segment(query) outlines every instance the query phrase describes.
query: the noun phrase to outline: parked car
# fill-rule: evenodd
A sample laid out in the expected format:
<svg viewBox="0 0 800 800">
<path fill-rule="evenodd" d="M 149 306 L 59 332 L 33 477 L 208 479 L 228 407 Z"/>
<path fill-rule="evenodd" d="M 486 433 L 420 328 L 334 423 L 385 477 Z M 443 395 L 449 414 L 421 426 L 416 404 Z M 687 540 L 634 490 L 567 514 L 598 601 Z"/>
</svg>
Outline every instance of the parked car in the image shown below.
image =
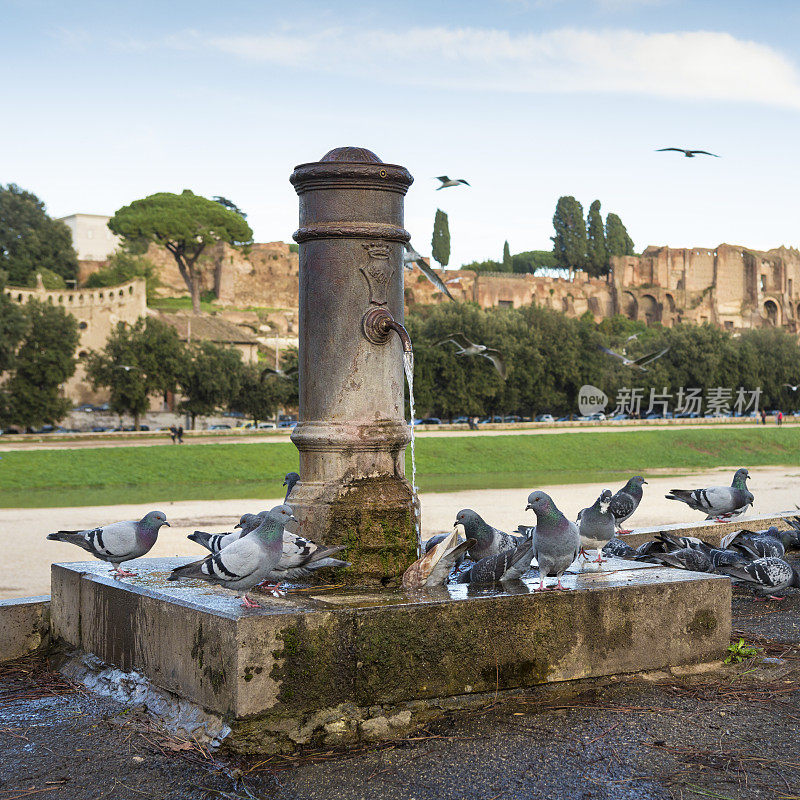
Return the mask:
<svg viewBox="0 0 800 800">
<path fill-rule="evenodd" d="M 279 422 L 278 427 L 283 429 L 288 428 L 294 428 L 297 424 L 297 420 L 283 420 Z"/>
<path fill-rule="evenodd" d="M 617 421 L 628 420 L 632 418 L 626 413 L 618 413 L 620 414 L 613 415 L 610 419 L 613 421 Z"/>
<path fill-rule="evenodd" d="M 535 419 L 536 422 L 541 422 L 550 423 L 555 421 L 554 417 L 550 414 L 540 414 Z"/>
<path fill-rule="evenodd" d="M 231 426 L 227 424 L 216 424 L 209 426 L 208 430 L 230 430 Z"/>
<path fill-rule="evenodd" d="M 468 424 L 469 422 L 469 417 L 464 416 L 460 416 L 452 420 L 452 424 Z"/>
<path fill-rule="evenodd" d="M 595 421 L 606 421 L 606 415 L 601 412 L 595 412 L 589 416 L 590 420 Z"/>
<path fill-rule="evenodd" d="M 73 409 L 77 412 L 90 413 L 95 411 L 95 407 L 91 404 L 83 404 Z"/>
<path fill-rule="evenodd" d="M 430 418 L 426 418 L 422 419 L 420 424 L 433 425 L 442 425 L 441 419 L 433 417 Z"/>
<path fill-rule="evenodd" d="M 114 429 L 109 426 L 94 426 L 91 428 L 91 432 L 108 432 L 113 430 Z"/>
<path fill-rule="evenodd" d="M 503 416 L 503 423 L 517 423 L 521 421 L 520 417 L 515 415 Z"/>
<path fill-rule="evenodd" d="M 240 419 L 245 418 L 245 414 L 243 412 L 233 411 L 223 412 L 222 416 L 225 417 L 236 418 Z"/>
</svg>

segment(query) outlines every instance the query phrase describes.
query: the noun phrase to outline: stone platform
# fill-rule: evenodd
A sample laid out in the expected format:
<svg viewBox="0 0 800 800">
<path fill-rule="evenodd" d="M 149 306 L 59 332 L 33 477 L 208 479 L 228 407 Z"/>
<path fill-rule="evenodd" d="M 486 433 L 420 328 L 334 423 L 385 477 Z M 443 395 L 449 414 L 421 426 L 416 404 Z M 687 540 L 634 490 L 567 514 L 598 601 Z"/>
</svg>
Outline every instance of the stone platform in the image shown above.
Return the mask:
<svg viewBox="0 0 800 800">
<path fill-rule="evenodd" d="M 401 734 L 432 716 L 432 709 L 451 707 L 478 695 L 543 684 L 720 660 L 730 640 L 731 588 L 727 578 L 617 560 L 564 578 L 571 591 L 532 594 L 538 579 L 530 578 L 501 589 L 452 586 L 426 593 L 310 589 L 279 598 L 257 595 L 263 610 L 243 610 L 234 594 L 199 582 L 167 583 L 169 570 L 186 559 L 145 559 L 127 564 L 141 576 L 120 581 L 109 578 L 109 566 L 96 562 L 53 565 L 51 622 L 54 636 L 124 670 L 139 670 L 155 685 L 223 716 L 233 726 L 232 746 L 238 750 L 275 752 L 308 742 L 332 744 Z"/>
</svg>

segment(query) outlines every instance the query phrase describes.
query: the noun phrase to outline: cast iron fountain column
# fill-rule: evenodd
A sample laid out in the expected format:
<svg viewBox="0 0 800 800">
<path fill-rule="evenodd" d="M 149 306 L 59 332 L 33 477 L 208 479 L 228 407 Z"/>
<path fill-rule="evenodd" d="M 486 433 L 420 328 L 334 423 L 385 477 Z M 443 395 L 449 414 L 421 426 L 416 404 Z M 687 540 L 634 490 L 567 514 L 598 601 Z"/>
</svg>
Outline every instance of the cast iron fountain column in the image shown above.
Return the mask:
<svg viewBox="0 0 800 800">
<path fill-rule="evenodd" d="M 325 545 L 344 544 L 352 568 L 344 573 L 348 583 L 394 585 L 417 553 L 411 485 L 405 478 L 404 453 L 411 436 L 404 412 L 403 245 L 410 237 L 403 227 L 403 199 L 413 179 L 405 167 L 382 163 L 375 154 L 360 147 L 333 149 L 318 162 L 297 165 L 290 179 L 299 196 L 300 226 L 293 238 L 299 243 L 300 317 L 300 421 L 291 436 L 300 453 L 300 480 L 289 499 L 305 535 Z"/>
</svg>

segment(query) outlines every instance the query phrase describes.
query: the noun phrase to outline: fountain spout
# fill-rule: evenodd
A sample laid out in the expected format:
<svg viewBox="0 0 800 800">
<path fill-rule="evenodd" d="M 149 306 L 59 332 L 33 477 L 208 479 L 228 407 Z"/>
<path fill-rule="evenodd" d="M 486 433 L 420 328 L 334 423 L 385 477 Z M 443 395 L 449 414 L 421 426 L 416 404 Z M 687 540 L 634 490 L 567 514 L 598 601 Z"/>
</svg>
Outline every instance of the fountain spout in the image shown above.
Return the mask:
<svg viewBox="0 0 800 800">
<path fill-rule="evenodd" d="M 387 343 L 391 336 L 391 332 L 395 331 L 400 337 L 404 353 L 414 353 L 410 337 L 404 326 L 395 320 L 387 309 L 382 307 L 377 307 L 369 310 L 362 319 L 362 329 L 365 336 L 371 343 L 382 345 Z"/>
</svg>

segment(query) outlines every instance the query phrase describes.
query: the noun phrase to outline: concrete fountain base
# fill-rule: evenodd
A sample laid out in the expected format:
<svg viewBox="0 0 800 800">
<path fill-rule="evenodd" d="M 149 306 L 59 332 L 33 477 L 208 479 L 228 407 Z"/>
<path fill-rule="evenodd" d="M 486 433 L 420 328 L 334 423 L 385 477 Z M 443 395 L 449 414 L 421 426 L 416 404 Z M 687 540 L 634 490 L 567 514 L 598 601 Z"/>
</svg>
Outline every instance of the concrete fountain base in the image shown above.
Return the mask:
<svg viewBox="0 0 800 800">
<path fill-rule="evenodd" d="M 108 566 L 98 562 L 53 565 L 51 626 L 56 637 L 119 668 L 142 672 L 153 684 L 223 716 L 234 729 L 228 743 L 239 752 L 287 752 L 300 743 L 337 744 L 402 735 L 433 716 L 479 695 L 541 684 L 708 662 L 720 659 L 730 641 L 731 591 L 729 579 L 616 560 L 607 563 L 601 572 L 589 571 L 564 578 L 571 591 L 532 594 L 534 579 L 519 582 L 503 591 L 455 586 L 417 597 L 392 591 L 310 590 L 279 599 L 263 596 L 264 610 L 245 611 L 231 593 L 204 585 L 167 583 L 170 569 L 185 559 L 145 559 L 132 563 L 141 577 L 122 581 L 110 579 Z"/>
</svg>

